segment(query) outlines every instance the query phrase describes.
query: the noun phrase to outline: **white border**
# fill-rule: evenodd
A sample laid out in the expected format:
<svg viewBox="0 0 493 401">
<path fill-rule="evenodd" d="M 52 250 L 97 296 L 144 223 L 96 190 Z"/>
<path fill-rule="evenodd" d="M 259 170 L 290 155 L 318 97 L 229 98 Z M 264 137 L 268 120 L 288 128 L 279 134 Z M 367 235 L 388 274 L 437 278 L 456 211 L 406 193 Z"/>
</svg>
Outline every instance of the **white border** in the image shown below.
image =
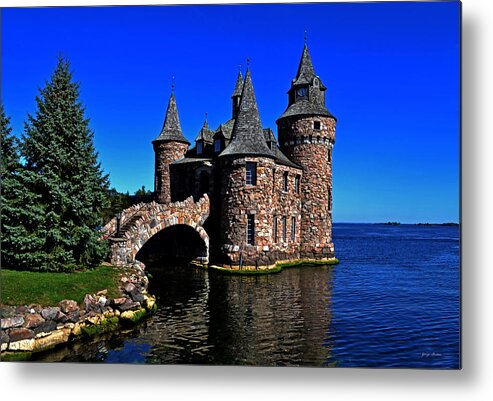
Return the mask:
<svg viewBox="0 0 493 401">
<path fill-rule="evenodd" d="M 493 67 L 491 45 L 493 39 L 492 0 L 463 0 L 463 110 L 462 155 L 463 161 L 462 182 L 463 200 L 462 207 L 463 337 L 463 371 L 457 371 L 269 368 L 173 366 L 150 366 L 69 364 L 0 363 L 1 400 L 27 399 L 116 400 L 190 399 L 197 400 L 325 400 L 333 399 L 354 400 L 440 400 L 455 401 L 493 399 L 492 369 L 493 359 L 492 301 L 493 267 L 491 250 L 493 197 L 493 162 L 492 91 Z M 136 1 L 46 1 L 0 0 L 0 6 L 81 5 L 111 5 L 138 4 Z M 163 4 L 166 1 L 146 0 L 139 4 Z M 200 2 L 181 0 L 180 4 Z M 218 0 L 213 3 L 225 3 Z"/>
</svg>

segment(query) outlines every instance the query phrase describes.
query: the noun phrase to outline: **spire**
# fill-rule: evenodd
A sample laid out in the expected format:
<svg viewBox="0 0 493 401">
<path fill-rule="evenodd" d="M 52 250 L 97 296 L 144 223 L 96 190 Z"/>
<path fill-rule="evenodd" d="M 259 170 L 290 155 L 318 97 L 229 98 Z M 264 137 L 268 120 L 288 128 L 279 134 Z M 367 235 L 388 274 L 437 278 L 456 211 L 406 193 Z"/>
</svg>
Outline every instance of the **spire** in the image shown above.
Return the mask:
<svg viewBox="0 0 493 401">
<path fill-rule="evenodd" d="M 273 156 L 266 144 L 261 123 L 251 77 L 250 70 L 247 69 L 241 95 L 241 100 L 237 117 L 234 124 L 233 129 L 231 142 L 221 154 L 220 156 L 239 155 L 260 155 L 269 157 Z"/>
<path fill-rule="evenodd" d="M 233 97 L 241 96 L 241 94 L 243 86 L 243 78 L 241 72 L 241 65 L 239 70 L 234 90 L 232 96 Z"/>
<path fill-rule="evenodd" d="M 306 36 L 305 38 L 305 42 L 301 59 L 299 65 L 296 77 L 293 81 L 293 85 L 306 84 L 311 84 L 313 80 L 316 76 L 306 42 Z"/>
<path fill-rule="evenodd" d="M 160 135 L 154 140 L 157 141 L 167 140 L 170 141 L 175 141 L 187 143 L 189 144 L 188 140 L 183 135 L 179 119 L 175 96 L 174 95 L 174 80 L 173 78 L 172 87 L 172 91 L 167 108 L 165 120 Z"/>
<path fill-rule="evenodd" d="M 204 142 L 212 143 L 213 139 L 213 135 L 214 133 L 213 131 L 209 129 L 209 126 L 207 117 L 207 113 L 205 113 L 205 119 L 202 127 L 197 136 L 195 140 L 196 142 L 202 140 L 206 141 Z"/>
</svg>

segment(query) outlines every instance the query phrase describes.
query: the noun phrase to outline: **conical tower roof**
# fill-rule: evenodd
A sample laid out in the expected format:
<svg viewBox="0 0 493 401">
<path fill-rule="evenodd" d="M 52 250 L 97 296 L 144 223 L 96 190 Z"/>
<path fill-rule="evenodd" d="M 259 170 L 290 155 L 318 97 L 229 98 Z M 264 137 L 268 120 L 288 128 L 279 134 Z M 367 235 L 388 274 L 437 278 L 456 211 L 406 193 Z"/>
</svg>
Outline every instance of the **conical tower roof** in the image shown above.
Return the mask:
<svg viewBox="0 0 493 401">
<path fill-rule="evenodd" d="M 273 157 L 265 141 L 252 82 L 250 71 L 248 69 L 245 76 L 245 79 L 241 95 L 241 100 L 238 115 L 234 123 L 231 142 L 219 156 L 244 155 L 256 155 L 260 156 Z"/>
<path fill-rule="evenodd" d="M 300 61 L 296 77 L 293 81 L 293 85 L 311 84 L 313 80 L 316 76 L 310 55 L 306 43 L 305 44 L 303 50 L 302 56 Z"/>
<path fill-rule="evenodd" d="M 175 96 L 174 97 L 174 92 L 172 92 L 169 100 L 164 123 L 161 131 L 159 136 L 154 141 L 175 141 L 190 144 L 190 142 L 183 135 L 179 119 Z"/>
<path fill-rule="evenodd" d="M 232 97 L 241 96 L 242 91 L 243 87 L 243 78 L 240 70 L 239 72 L 238 70 L 238 74 L 234 90 L 232 96 Z"/>
</svg>

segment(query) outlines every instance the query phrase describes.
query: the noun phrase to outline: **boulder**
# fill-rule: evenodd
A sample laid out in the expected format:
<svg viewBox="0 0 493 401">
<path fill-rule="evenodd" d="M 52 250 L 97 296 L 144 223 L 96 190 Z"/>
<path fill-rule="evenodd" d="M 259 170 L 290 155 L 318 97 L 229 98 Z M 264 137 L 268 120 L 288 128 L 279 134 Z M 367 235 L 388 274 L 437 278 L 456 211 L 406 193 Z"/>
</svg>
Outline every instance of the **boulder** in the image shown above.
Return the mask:
<svg viewBox="0 0 493 401">
<path fill-rule="evenodd" d="M 28 312 L 28 307 L 23 305 L 19 305 L 21 306 L 17 306 L 15 309 L 16 314 L 23 314 L 27 312 Z"/>
<path fill-rule="evenodd" d="M 26 328 L 31 329 L 35 328 L 39 326 L 45 321 L 41 315 L 37 313 L 29 313 L 24 316 L 25 321 L 23 326 Z"/>
<path fill-rule="evenodd" d="M 72 300 L 62 300 L 59 304 L 61 311 L 66 314 L 80 309 L 76 301 Z"/>
<path fill-rule="evenodd" d="M 126 311 L 137 307 L 141 305 L 137 302 L 131 301 L 132 300 L 128 300 L 123 304 L 118 306 L 117 308 L 121 311 Z"/>
<path fill-rule="evenodd" d="M 71 323 L 75 323 L 79 321 L 80 317 L 80 311 L 78 310 L 76 311 L 74 311 L 67 314 L 67 317 L 66 322 Z"/>
<path fill-rule="evenodd" d="M 9 344 L 9 351 L 33 351 L 35 348 L 35 340 L 33 337 L 32 339 L 28 339 L 12 342 L 12 340 Z"/>
<path fill-rule="evenodd" d="M 3 329 L 7 329 L 11 328 L 20 327 L 24 324 L 24 317 L 20 316 L 13 316 L 15 317 L 11 317 L 0 319 L 0 328 Z"/>
<path fill-rule="evenodd" d="M 127 300 L 127 298 L 123 297 L 119 298 L 117 298 L 113 299 L 113 304 L 117 306 L 120 305 L 124 304 Z"/>
<path fill-rule="evenodd" d="M 135 290 L 135 285 L 131 283 L 127 283 L 124 287 L 124 290 L 128 293 L 130 293 Z"/>
<path fill-rule="evenodd" d="M 60 308 L 58 307 L 48 307 L 41 310 L 41 315 L 44 319 L 49 320 L 56 320 L 60 312 Z"/>
<path fill-rule="evenodd" d="M 139 302 L 143 302 L 144 301 L 144 297 L 142 293 L 136 289 L 135 289 L 129 293 L 133 301 Z"/>
<path fill-rule="evenodd" d="M 48 333 L 56 329 L 57 325 L 58 324 L 54 321 L 52 320 L 47 320 L 40 325 L 38 327 L 34 328 L 34 332 L 37 334 L 42 333 Z"/>
<path fill-rule="evenodd" d="M 86 311 L 90 311 L 93 310 L 93 306 L 95 302 L 95 300 L 93 296 L 89 294 L 86 294 L 84 298 L 84 303 L 85 309 Z"/>
<path fill-rule="evenodd" d="M 10 342 L 12 342 L 29 339 L 34 338 L 35 334 L 32 330 L 24 328 L 14 328 L 9 331 Z"/>
<path fill-rule="evenodd" d="M 7 348 L 9 341 L 9 337 L 6 331 L 4 330 L 0 330 L 0 345 L 1 351 L 3 351 Z"/>
</svg>

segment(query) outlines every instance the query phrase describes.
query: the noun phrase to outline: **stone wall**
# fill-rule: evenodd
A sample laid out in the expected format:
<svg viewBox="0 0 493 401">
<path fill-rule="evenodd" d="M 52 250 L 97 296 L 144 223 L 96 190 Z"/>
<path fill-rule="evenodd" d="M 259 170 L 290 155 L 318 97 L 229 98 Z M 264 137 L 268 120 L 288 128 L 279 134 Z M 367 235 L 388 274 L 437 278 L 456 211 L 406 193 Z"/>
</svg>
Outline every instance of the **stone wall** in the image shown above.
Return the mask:
<svg viewBox="0 0 493 401">
<path fill-rule="evenodd" d="M 147 293 L 148 279 L 144 272 L 144 267 L 142 263 L 137 262 L 123 271 L 120 281 L 121 297 L 111 299 L 107 295 L 107 290 L 104 289 L 95 294 L 87 294 L 81 306 L 75 300 L 63 300 L 56 306 L 24 305 L 15 307 L 2 306 L 0 325 L 0 346 L 1 352 L 39 352 L 76 339 L 81 337 L 93 335 L 117 329 L 120 325 L 133 324 L 145 316 L 155 311 L 155 298 Z"/>
<path fill-rule="evenodd" d="M 184 201 L 165 204 L 154 202 L 133 206 L 122 213 L 125 217 L 125 224 L 122 225 L 122 238 L 115 238 L 115 232 L 113 228 L 117 223 L 111 222 L 103 228 L 105 235 L 110 241 L 110 253 L 111 263 L 118 266 L 132 264 L 135 260 L 136 255 L 145 243 L 153 236 L 160 231 L 171 226 L 181 224 L 187 225 L 191 227 L 197 232 L 204 242 L 208 253 L 209 245 L 209 237 L 202 226 L 209 215 L 210 207 L 209 197 L 205 194 L 199 201 L 195 202 L 191 196 Z M 207 263 L 207 256 L 202 262 Z"/>
<path fill-rule="evenodd" d="M 172 141 L 155 141 L 153 144 L 155 155 L 155 183 L 154 190 L 157 202 L 166 204 L 171 202 L 170 173 L 170 163 L 184 157 L 184 156 L 188 149 L 188 144 Z"/>
<path fill-rule="evenodd" d="M 282 150 L 289 158 L 302 166 L 304 171 L 301 182 L 301 242 L 300 257 L 318 259 L 335 255 L 332 240 L 332 147 L 335 142 L 335 130 L 336 122 L 334 118 L 317 116 L 301 116 L 284 118 L 278 121 L 279 142 Z M 314 124 L 320 125 L 319 130 Z"/>
<path fill-rule="evenodd" d="M 297 174 L 301 175 L 301 171 L 290 167 L 278 165 L 271 158 L 259 157 L 231 158 L 222 158 L 221 165 L 221 247 L 227 258 L 225 264 L 236 265 L 240 263 L 240 257 L 243 265 L 268 265 L 280 260 L 298 258 L 300 239 L 299 224 L 300 208 L 299 195 L 294 192 L 294 178 Z M 257 162 L 257 172 L 256 185 L 246 185 L 246 162 Z M 247 217 L 250 214 L 254 215 L 255 227 L 255 239 L 253 245 L 247 244 Z M 282 238 L 281 216 L 287 216 L 287 231 L 286 242 Z M 291 241 L 291 215 L 297 219 L 295 240 Z M 288 192 L 282 190 L 283 171 L 288 172 L 289 184 Z M 278 241 L 274 243 L 274 216 L 278 216 Z"/>
</svg>

